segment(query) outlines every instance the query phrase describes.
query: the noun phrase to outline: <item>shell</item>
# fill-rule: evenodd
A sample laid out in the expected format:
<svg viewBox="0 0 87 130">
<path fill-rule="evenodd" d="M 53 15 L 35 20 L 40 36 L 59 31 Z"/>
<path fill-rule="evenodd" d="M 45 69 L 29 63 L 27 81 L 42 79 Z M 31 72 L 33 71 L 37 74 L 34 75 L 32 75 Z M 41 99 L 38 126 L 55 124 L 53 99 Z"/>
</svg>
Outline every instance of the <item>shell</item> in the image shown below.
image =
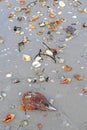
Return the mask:
<svg viewBox="0 0 87 130">
<path fill-rule="evenodd" d="M 22 55 L 23 60 L 27 62 L 31 61 L 31 57 L 29 55 L 23 54 L 23 57 Z"/>
<path fill-rule="evenodd" d="M 53 56 L 53 52 L 50 50 L 46 50 L 45 53 L 46 55 Z"/>
<path fill-rule="evenodd" d="M 34 61 L 32 64 L 33 67 L 38 68 L 41 66 L 41 63 L 37 61 Z"/>
<path fill-rule="evenodd" d="M 59 82 L 62 84 L 67 84 L 71 82 L 71 78 L 65 78 Z"/>
<path fill-rule="evenodd" d="M 66 71 L 71 71 L 72 69 L 72 67 L 67 65 L 63 65 L 65 66 L 62 66 L 62 69 Z"/>
<path fill-rule="evenodd" d="M 65 3 L 63 1 L 59 1 L 59 6 L 61 7 L 65 7 Z"/>
<path fill-rule="evenodd" d="M 80 81 L 84 79 L 83 78 L 81 75 L 77 74 L 73 76 L 75 77 L 74 78 Z"/>
<path fill-rule="evenodd" d="M 85 94 L 87 93 L 87 87 L 86 87 L 82 89 L 82 93 Z"/>
<path fill-rule="evenodd" d="M 15 116 L 14 114 L 7 114 L 3 119 L 2 121 L 7 123 L 13 120 Z"/>
</svg>

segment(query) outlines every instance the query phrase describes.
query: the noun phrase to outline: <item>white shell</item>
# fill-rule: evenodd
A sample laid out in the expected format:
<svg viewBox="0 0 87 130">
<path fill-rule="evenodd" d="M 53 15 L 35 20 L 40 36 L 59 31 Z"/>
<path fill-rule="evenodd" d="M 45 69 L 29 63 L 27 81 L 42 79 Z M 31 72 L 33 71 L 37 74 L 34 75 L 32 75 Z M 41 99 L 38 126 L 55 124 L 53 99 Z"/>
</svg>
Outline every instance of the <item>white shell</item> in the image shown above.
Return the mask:
<svg viewBox="0 0 87 130">
<path fill-rule="evenodd" d="M 41 63 L 37 61 L 34 61 L 32 64 L 33 67 L 37 68 L 41 66 Z"/>
<path fill-rule="evenodd" d="M 63 1 L 59 1 L 59 6 L 61 7 L 65 7 L 65 3 Z"/>
<path fill-rule="evenodd" d="M 8 78 L 12 77 L 12 74 L 8 73 L 10 74 L 6 74 L 6 78 Z"/>
<path fill-rule="evenodd" d="M 23 57 L 22 57 L 24 61 L 31 61 L 31 57 L 29 55 L 23 54 Z"/>
<path fill-rule="evenodd" d="M 48 50 L 47 49 L 45 53 L 50 56 L 54 56 L 53 55 L 52 51 Z"/>
<path fill-rule="evenodd" d="M 39 56 L 38 55 L 35 59 L 35 61 L 38 61 L 39 62 L 42 58 Z"/>
</svg>

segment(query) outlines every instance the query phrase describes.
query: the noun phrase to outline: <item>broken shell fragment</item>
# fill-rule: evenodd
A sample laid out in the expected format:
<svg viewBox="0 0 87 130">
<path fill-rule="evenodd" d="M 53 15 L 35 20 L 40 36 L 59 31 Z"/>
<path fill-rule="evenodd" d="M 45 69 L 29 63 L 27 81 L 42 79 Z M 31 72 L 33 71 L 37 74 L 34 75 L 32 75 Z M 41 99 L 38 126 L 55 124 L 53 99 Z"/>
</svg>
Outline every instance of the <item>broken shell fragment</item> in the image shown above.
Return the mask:
<svg viewBox="0 0 87 130">
<path fill-rule="evenodd" d="M 51 50 L 47 50 L 43 53 L 50 56 L 53 56 L 53 52 Z"/>
<path fill-rule="evenodd" d="M 65 3 L 63 1 L 59 1 L 59 6 L 61 7 L 65 7 Z"/>
<path fill-rule="evenodd" d="M 59 82 L 62 84 L 67 84 L 71 82 L 71 78 L 65 78 Z"/>
<path fill-rule="evenodd" d="M 0 44 L 3 44 L 4 42 L 3 38 L 0 36 Z"/>
<path fill-rule="evenodd" d="M 61 64 L 64 63 L 64 59 L 61 58 L 57 60 L 57 63 Z"/>
<path fill-rule="evenodd" d="M 63 65 L 65 66 L 62 66 L 62 69 L 66 71 L 71 71 L 72 69 L 72 67 L 67 65 Z"/>
<path fill-rule="evenodd" d="M 15 13 L 10 13 L 8 16 L 8 18 L 13 18 L 14 14 Z"/>
<path fill-rule="evenodd" d="M 29 25 L 29 29 L 33 30 L 36 29 L 36 26 L 32 24 L 33 25 Z"/>
<path fill-rule="evenodd" d="M 29 23 L 30 22 L 36 21 L 39 17 L 39 15 L 33 15 L 31 19 L 29 19 Z"/>
<path fill-rule="evenodd" d="M 82 89 L 82 93 L 85 94 L 87 93 L 87 87 L 86 87 Z"/>
<path fill-rule="evenodd" d="M 28 62 L 31 61 L 31 57 L 29 55 L 23 54 L 22 59 L 23 57 L 23 60 Z"/>
<path fill-rule="evenodd" d="M 7 123 L 13 120 L 15 116 L 14 114 L 7 114 L 3 119 L 2 121 Z"/>
<path fill-rule="evenodd" d="M 33 67 L 37 68 L 41 66 L 41 63 L 37 61 L 34 61 L 32 64 Z"/>
<path fill-rule="evenodd" d="M 20 7 L 16 7 L 13 9 L 17 12 L 20 12 L 21 10 L 21 8 Z"/>
<path fill-rule="evenodd" d="M 84 79 L 83 78 L 81 75 L 77 74 L 73 76 L 75 77 L 74 78 L 80 81 Z"/>
</svg>

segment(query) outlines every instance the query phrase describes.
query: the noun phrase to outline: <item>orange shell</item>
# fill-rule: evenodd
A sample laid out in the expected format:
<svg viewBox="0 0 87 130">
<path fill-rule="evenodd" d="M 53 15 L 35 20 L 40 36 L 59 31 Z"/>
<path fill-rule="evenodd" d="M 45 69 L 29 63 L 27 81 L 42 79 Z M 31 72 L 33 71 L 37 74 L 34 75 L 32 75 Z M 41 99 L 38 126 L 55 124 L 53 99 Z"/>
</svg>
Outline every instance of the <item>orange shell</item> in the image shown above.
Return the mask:
<svg viewBox="0 0 87 130">
<path fill-rule="evenodd" d="M 76 74 L 75 76 L 74 74 L 74 78 L 80 81 L 81 80 L 83 80 L 83 77 L 80 75 Z"/>
<path fill-rule="evenodd" d="M 7 114 L 3 119 L 2 121 L 7 123 L 13 120 L 15 116 L 14 114 Z"/>
<path fill-rule="evenodd" d="M 59 82 L 62 84 L 69 84 L 67 83 L 71 82 L 71 78 L 65 78 Z"/>
<path fill-rule="evenodd" d="M 62 69 L 66 71 L 68 71 L 72 70 L 72 67 L 67 65 L 63 65 L 65 66 L 62 66 Z"/>
</svg>

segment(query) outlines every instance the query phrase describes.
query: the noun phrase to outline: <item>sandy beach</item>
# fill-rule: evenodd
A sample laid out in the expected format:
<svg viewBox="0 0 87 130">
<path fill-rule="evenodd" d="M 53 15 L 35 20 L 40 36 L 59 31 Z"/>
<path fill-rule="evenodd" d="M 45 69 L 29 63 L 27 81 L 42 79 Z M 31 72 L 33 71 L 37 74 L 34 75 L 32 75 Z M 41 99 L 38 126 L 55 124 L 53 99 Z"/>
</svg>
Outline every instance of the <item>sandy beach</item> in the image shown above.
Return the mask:
<svg viewBox="0 0 87 130">
<path fill-rule="evenodd" d="M 23 3 L 20 3 L 20 0 L 1 0 L 0 3 L 0 130 L 87 130 L 87 118 L 86 114 L 87 108 L 87 62 L 87 2 L 86 0 L 32 0 L 27 0 Z M 44 111 L 38 110 L 28 111 L 19 110 L 22 103 L 22 95 L 28 91 L 39 92 L 43 94 L 56 109 L 56 111 Z M 3 120 L 7 114 L 13 114 L 15 115 L 14 119 L 8 122 L 3 122 Z M 41 124 L 41 128 L 39 128 L 38 124 Z M 39 52 L 41 48 L 41 54 Z"/>
</svg>

